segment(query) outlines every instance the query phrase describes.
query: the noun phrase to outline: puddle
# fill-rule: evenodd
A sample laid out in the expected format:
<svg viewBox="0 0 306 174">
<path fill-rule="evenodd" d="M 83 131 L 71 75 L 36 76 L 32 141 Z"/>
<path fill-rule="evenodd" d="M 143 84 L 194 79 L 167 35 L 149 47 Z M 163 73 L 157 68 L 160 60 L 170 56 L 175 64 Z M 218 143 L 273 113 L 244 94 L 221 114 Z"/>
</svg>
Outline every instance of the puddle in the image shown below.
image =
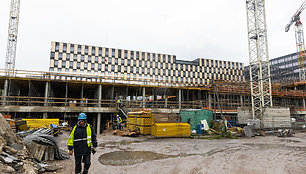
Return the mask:
<svg viewBox="0 0 306 174">
<path fill-rule="evenodd" d="M 301 143 L 302 141 L 301 140 L 293 139 L 282 139 L 279 141 L 284 141 L 290 143 Z"/>
<path fill-rule="evenodd" d="M 114 151 L 116 152 L 112 152 L 104 154 L 99 157 L 99 162 L 104 165 L 119 166 L 131 165 L 148 161 L 164 159 L 170 158 L 177 157 L 176 155 L 166 155 L 153 152 L 149 151 Z"/>
<path fill-rule="evenodd" d="M 208 157 L 213 155 L 217 153 L 221 153 L 225 151 L 236 151 L 240 149 L 241 148 L 224 148 L 222 149 L 217 149 L 209 151 L 205 153 L 195 154 L 186 154 L 184 153 L 176 155 L 169 155 L 161 154 L 149 151 L 116 151 L 104 154 L 99 157 L 99 162 L 104 165 L 119 166 L 131 165 L 148 161 L 158 160 L 170 158 L 181 157 L 186 157 L 199 155 L 204 157 Z"/>
<path fill-rule="evenodd" d="M 252 147 L 256 147 L 262 150 L 277 149 L 295 150 L 298 151 L 306 151 L 306 147 L 302 146 L 293 146 L 282 144 L 255 144 L 245 143 L 244 145 L 250 146 Z"/>
</svg>

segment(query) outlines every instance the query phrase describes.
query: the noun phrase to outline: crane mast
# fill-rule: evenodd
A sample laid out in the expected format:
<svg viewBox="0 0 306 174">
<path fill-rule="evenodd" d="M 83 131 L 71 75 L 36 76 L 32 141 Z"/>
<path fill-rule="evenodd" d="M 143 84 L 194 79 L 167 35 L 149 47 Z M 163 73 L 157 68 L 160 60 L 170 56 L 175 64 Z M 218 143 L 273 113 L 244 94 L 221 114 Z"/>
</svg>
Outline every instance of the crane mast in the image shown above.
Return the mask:
<svg viewBox="0 0 306 174">
<path fill-rule="evenodd" d="M 263 120 L 263 113 L 264 107 L 268 107 L 272 106 L 271 86 L 270 73 L 269 58 L 268 49 L 267 32 L 265 10 L 265 0 L 246 0 L 247 21 L 248 29 L 249 56 L 250 66 L 250 81 L 251 91 L 252 113 L 253 119 L 258 119 Z"/>
<path fill-rule="evenodd" d="M 15 65 L 16 53 L 17 42 L 18 30 L 19 17 L 20 7 L 20 0 L 11 0 L 10 14 L 9 21 L 8 36 L 7 47 L 6 58 L 5 63 L 6 75 L 11 76 L 14 74 Z"/>
<path fill-rule="evenodd" d="M 297 11 L 291 18 L 290 22 L 286 26 L 285 31 L 287 32 L 289 31 L 292 24 L 295 23 L 295 32 L 296 44 L 298 61 L 299 71 L 299 77 L 300 81 L 305 81 L 306 79 L 306 70 L 305 63 L 306 59 L 304 37 L 303 31 L 303 27 L 302 23 L 300 19 L 300 14 L 302 13 L 306 6 L 306 0 L 305 0 L 298 10 Z"/>
</svg>

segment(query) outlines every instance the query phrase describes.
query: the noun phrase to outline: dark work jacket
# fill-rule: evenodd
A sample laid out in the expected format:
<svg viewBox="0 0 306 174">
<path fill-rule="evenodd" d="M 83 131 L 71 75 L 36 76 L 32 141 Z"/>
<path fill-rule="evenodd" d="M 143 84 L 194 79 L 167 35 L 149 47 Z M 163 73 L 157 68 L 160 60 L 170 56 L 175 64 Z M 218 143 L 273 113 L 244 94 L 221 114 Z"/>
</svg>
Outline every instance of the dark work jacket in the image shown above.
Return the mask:
<svg viewBox="0 0 306 174">
<path fill-rule="evenodd" d="M 84 140 L 80 141 L 74 141 L 74 146 L 68 146 L 69 151 L 70 150 L 74 149 L 74 155 L 77 156 L 82 156 L 91 154 L 91 147 L 88 147 L 87 140 Z M 87 122 L 85 126 L 86 127 L 82 127 L 78 125 L 77 126 L 74 133 L 74 139 L 80 139 L 87 138 L 87 130 L 86 132 Z M 97 147 L 97 143 L 96 134 L 94 130 L 90 124 L 90 126 L 92 134 L 91 136 L 92 140 L 92 145 L 93 147 Z"/>
</svg>

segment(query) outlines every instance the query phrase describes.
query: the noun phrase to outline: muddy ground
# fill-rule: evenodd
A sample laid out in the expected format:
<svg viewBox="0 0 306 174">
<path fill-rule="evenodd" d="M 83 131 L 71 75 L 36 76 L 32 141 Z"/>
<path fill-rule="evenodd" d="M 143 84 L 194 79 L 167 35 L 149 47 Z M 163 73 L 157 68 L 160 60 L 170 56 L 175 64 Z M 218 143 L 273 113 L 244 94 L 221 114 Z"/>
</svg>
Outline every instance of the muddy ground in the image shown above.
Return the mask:
<svg viewBox="0 0 306 174">
<path fill-rule="evenodd" d="M 163 174 L 161 173 L 174 174 L 180 173 L 187 174 L 268 174 L 306 174 L 306 133 L 296 133 L 294 137 L 286 138 L 282 138 L 274 136 L 234 139 L 219 139 L 211 140 L 183 138 L 162 138 L 158 139 L 143 136 L 135 138 L 115 136 L 110 133 L 104 133 L 98 136 L 98 140 L 99 144 L 98 151 L 92 158 L 92 165 L 90 169 L 90 173 L 95 174 L 101 173 L 106 174 L 123 174 L 128 173 L 137 174 L 150 173 Z M 73 157 L 68 160 L 52 162 L 64 167 L 55 173 L 74 173 L 74 159 Z M 68 133 L 66 132 L 60 135 L 59 140 L 62 147 L 66 148 L 66 142 L 68 138 Z"/>
</svg>

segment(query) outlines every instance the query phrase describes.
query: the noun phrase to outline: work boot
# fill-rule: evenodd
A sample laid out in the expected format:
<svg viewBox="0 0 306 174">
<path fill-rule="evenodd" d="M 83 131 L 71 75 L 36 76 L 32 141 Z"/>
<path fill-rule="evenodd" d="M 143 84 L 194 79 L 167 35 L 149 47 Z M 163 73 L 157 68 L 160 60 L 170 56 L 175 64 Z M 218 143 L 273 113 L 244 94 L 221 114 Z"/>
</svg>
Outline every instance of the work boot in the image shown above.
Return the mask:
<svg viewBox="0 0 306 174">
<path fill-rule="evenodd" d="M 82 174 L 88 174 L 88 170 L 84 170 Z"/>
</svg>

